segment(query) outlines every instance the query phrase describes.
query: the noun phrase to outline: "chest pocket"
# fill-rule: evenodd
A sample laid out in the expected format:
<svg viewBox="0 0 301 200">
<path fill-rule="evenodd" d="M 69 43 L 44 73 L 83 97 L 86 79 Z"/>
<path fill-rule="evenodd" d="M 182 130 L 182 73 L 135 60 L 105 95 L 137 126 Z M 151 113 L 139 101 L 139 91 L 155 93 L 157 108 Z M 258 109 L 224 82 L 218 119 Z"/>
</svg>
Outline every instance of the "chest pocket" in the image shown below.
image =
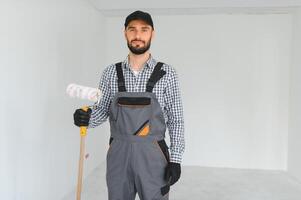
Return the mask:
<svg viewBox="0 0 301 200">
<path fill-rule="evenodd" d="M 152 98 L 148 97 L 157 82 L 161 78 L 167 73 L 161 69 L 164 63 L 158 62 L 154 68 L 152 73 L 147 83 L 146 88 L 145 95 L 141 94 L 134 95 L 130 97 L 126 95 L 122 97 L 118 97 L 112 108 L 112 112 L 113 116 L 114 124 L 117 124 L 113 128 L 117 127 L 118 131 L 127 134 L 135 135 L 140 136 L 146 136 L 150 134 L 151 128 L 151 120 L 153 112 L 152 107 L 153 105 Z M 115 64 L 117 77 L 118 92 L 126 92 L 126 86 L 123 73 L 122 67 L 122 63 L 120 62 Z"/>
<path fill-rule="evenodd" d="M 119 104 L 117 105 L 132 107 L 141 107 L 146 106 L 151 104 L 151 98 L 147 97 L 119 97 L 117 103 Z"/>
<path fill-rule="evenodd" d="M 117 125 L 119 129 L 120 130 L 125 133 L 140 136 L 147 136 L 150 132 L 150 127 L 151 129 L 150 123 L 152 114 L 151 103 L 151 98 L 147 97 L 119 97 L 117 100 L 117 107 L 118 111 L 117 120 Z"/>
</svg>

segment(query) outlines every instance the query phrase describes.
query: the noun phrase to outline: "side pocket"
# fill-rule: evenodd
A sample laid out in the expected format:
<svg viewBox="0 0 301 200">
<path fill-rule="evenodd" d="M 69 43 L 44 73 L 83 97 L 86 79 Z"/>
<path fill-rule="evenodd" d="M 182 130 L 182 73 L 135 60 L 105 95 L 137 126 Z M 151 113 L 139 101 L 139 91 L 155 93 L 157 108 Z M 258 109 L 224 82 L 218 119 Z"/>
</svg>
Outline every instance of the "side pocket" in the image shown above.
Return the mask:
<svg viewBox="0 0 301 200">
<path fill-rule="evenodd" d="M 165 159 L 167 163 L 170 161 L 170 157 L 168 147 L 164 139 L 162 140 L 160 140 L 155 142 L 161 152 Z"/>
<path fill-rule="evenodd" d="M 110 146 L 113 140 L 113 137 L 110 137 L 109 142 L 109 144 Z"/>
<path fill-rule="evenodd" d="M 110 137 L 109 142 L 109 147 L 107 151 L 108 153 L 110 151 L 112 144 L 114 138 L 112 137 Z"/>
</svg>

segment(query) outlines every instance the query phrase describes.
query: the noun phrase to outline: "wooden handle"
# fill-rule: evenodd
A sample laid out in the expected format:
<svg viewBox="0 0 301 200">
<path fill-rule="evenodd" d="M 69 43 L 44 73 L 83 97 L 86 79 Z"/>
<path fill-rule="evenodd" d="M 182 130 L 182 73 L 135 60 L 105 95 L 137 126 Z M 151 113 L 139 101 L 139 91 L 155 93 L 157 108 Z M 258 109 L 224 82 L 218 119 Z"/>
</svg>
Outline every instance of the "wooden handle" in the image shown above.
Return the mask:
<svg viewBox="0 0 301 200">
<path fill-rule="evenodd" d="M 80 156 L 79 161 L 78 176 L 77 191 L 77 195 L 76 199 L 79 200 L 81 199 L 82 184 L 83 174 L 83 166 L 85 150 L 85 137 L 87 133 L 87 127 L 85 126 L 81 126 L 80 129 Z M 87 106 L 86 106 L 82 108 L 86 113 L 88 109 L 88 107 Z"/>
<path fill-rule="evenodd" d="M 79 162 L 78 175 L 77 192 L 77 200 L 80 200 L 81 198 L 82 183 L 83 171 L 83 166 L 85 150 L 85 136 L 81 136 L 80 145 L 80 155 Z"/>
</svg>

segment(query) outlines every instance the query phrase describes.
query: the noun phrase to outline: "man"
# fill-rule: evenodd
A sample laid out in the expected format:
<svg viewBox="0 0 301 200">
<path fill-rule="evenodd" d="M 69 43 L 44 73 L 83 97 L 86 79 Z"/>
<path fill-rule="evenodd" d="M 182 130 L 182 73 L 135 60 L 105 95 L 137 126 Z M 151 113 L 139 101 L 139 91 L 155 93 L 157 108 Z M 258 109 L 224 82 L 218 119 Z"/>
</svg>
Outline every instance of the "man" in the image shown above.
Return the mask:
<svg viewBox="0 0 301 200">
<path fill-rule="evenodd" d="M 103 94 L 101 101 L 91 109 L 86 112 L 78 108 L 74 114 L 74 123 L 78 126 L 88 126 L 88 128 L 93 128 L 103 123 L 109 116 L 111 135 L 109 142 L 110 146 L 107 153 L 107 164 L 106 179 L 107 183 L 109 200 L 134 200 L 137 192 L 141 200 L 169 200 L 169 186 L 177 182 L 181 174 L 181 167 L 182 155 L 184 151 L 184 124 L 182 104 L 180 95 L 179 84 L 176 72 L 171 66 L 157 61 L 151 56 L 149 50 L 154 34 L 154 27 L 152 19 L 148 13 L 140 11 L 135 11 L 126 17 L 124 33 L 130 53 L 125 61 L 108 66 L 104 71 L 101 77 L 99 87 Z M 170 137 L 170 153 L 164 139 L 167 126 Z"/>
</svg>

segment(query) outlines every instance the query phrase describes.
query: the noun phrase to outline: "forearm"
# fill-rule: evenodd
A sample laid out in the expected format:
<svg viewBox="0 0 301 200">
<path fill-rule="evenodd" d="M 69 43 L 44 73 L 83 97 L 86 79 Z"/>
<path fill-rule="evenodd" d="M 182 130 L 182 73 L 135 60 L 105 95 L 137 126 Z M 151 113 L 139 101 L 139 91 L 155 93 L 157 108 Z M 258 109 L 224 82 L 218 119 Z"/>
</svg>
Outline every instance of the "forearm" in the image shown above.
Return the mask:
<svg viewBox="0 0 301 200">
<path fill-rule="evenodd" d="M 102 97 L 101 97 L 100 101 L 93 106 L 88 128 L 94 128 L 98 126 L 106 121 L 109 115 L 109 109 L 111 101 L 111 91 L 108 78 L 108 68 L 107 68 L 103 71 L 99 84 L 99 88 L 102 93 Z"/>
<path fill-rule="evenodd" d="M 94 106 L 92 109 L 91 118 L 90 116 L 89 124 L 88 128 L 94 128 L 100 125 L 106 121 L 109 115 L 107 109 L 105 107 L 101 106 Z"/>
<path fill-rule="evenodd" d="M 182 161 L 182 157 L 185 149 L 184 127 L 184 121 L 183 119 L 179 119 L 168 123 L 167 125 L 168 127 L 170 138 L 170 154 L 171 154 L 170 158 L 170 162 L 179 163 L 183 162 Z"/>
</svg>

